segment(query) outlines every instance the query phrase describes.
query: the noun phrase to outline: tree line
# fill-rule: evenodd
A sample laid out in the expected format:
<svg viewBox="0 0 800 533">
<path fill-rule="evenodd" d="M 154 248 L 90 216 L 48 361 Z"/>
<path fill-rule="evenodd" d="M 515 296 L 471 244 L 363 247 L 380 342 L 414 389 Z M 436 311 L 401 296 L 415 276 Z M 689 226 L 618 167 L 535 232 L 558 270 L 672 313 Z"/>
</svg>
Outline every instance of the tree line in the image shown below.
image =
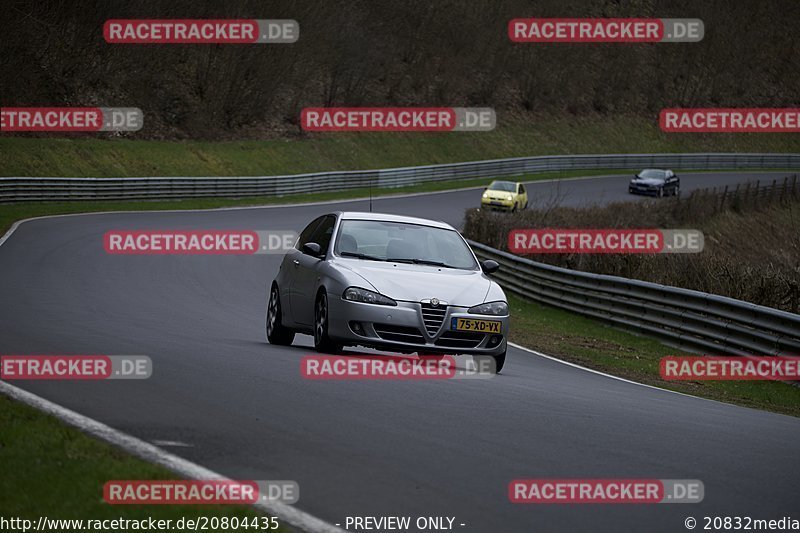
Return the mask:
<svg viewBox="0 0 800 533">
<path fill-rule="evenodd" d="M 655 117 L 663 107 L 797 107 L 800 83 L 800 2 L 785 0 L 750 2 L 667 0 L 600 0 L 589 3 L 570 0 L 295 0 L 248 0 L 219 2 L 139 0 L 130 2 L 13 0 L 3 12 L 0 102 L 3 106 L 136 106 L 145 111 L 146 126 L 136 137 L 161 138 L 259 138 L 299 134 L 298 117 L 302 107 L 326 105 L 453 106 L 490 106 L 498 110 L 499 117 L 532 114 L 575 116 L 621 114 Z M 300 41 L 290 45 L 112 45 L 104 42 L 102 29 L 105 20 L 129 18 L 290 18 L 300 22 Z M 513 44 L 507 37 L 507 22 L 514 17 L 620 17 L 699 18 L 705 22 L 705 39 L 698 43 L 614 44 Z"/>
</svg>

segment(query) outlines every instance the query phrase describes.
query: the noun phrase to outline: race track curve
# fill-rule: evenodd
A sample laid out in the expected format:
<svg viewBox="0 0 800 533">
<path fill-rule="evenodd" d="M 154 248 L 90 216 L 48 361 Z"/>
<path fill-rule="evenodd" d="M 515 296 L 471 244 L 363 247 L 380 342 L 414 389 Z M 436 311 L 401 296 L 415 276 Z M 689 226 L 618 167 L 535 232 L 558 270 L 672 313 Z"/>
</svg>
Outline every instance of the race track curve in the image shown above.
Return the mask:
<svg viewBox="0 0 800 533">
<path fill-rule="evenodd" d="M 38 219 L 21 224 L 0 249 L 0 354 L 141 354 L 151 356 L 155 372 L 150 380 L 79 382 L 14 382 L 19 387 L 147 441 L 176 441 L 187 444 L 169 451 L 235 479 L 293 479 L 301 485 L 300 509 L 331 523 L 344 523 L 345 516 L 455 516 L 456 532 L 593 531 L 685 531 L 684 518 L 727 515 L 772 519 L 796 513 L 800 482 L 800 419 L 690 397 L 617 380 L 510 347 L 505 372 L 495 379 L 423 382 L 319 382 L 301 378 L 299 358 L 312 352 L 309 336 L 299 336 L 293 347 L 270 346 L 264 339 L 264 316 L 268 286 L 277 271 L 280 256 L 109 256 L 103 251 L 102 234 L 111 229 L 300 229 L 316 215 L 335 210 L 367 210 L 366 200 L 330 204 L 183 212 L 112 213 Z M 515 505 L 508 502 L 507 484 L 516 478 L 640 478 L 701 479 L 705 486 L 705 501 L 691 505 Z M 478 204 L 479 189 L 373 200 L 374 210 L 439 219 L 460 226 L 466 208 Z M 567 205 L 625 199 L 626 176 L 529 184 L 530 195 L 541 199 L 557 193 Z M 683 190 L 777 177 L 786 173 L 683 174 Z"/>
</svg>

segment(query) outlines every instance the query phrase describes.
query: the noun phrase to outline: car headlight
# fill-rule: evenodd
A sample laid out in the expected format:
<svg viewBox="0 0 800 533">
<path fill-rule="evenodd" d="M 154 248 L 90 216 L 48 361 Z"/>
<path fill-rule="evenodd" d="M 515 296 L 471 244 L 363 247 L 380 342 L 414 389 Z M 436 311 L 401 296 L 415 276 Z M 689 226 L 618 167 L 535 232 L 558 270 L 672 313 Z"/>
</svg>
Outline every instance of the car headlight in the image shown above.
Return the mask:
<svg viewBox="0 0 800 533">
<path fill-rule="evenodd" d="M 483 193 L 482 198 L 486 199 L 487 198 L 489 197 L 488 193 Z"/>
<path fill-rule="evenodd" d="M 467 313 L 485 315 L 508 315 L 508 306 L 506 302 L 500 301 L 495 301 L 474 306 L 469 309 Z"/>
<path fill-rule="evenodd" d="M 351 301 L 381 305 L 397 306 L 397 302 L 394 300 L 378 293 L 357 287 L 348 287 L 342 295 L 343 299 Z"/>
<path fill-rule="evenodd" d="M 513 198 L 513 196 L 512 195 L 508 195 L 506 199 L 508 200 L 512 200 Z"/>
</svg>

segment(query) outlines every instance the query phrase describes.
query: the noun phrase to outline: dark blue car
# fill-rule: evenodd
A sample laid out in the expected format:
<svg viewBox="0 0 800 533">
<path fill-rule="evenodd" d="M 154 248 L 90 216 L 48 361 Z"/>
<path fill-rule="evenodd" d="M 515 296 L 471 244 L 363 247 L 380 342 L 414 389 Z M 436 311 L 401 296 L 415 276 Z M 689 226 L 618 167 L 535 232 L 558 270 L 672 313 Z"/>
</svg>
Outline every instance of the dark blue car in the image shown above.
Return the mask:
<svg viewBox="0 0 800 533">
<path fill-rule="evenodd" d="M 645 194 L 659 197 L 668 196 L 677 196 L 680 192 L 680 179 L 671 170 L 655 169 L 645 169 L 636 175 L 629 183 L 629 193 L 634 194 Z"/>
</svg>

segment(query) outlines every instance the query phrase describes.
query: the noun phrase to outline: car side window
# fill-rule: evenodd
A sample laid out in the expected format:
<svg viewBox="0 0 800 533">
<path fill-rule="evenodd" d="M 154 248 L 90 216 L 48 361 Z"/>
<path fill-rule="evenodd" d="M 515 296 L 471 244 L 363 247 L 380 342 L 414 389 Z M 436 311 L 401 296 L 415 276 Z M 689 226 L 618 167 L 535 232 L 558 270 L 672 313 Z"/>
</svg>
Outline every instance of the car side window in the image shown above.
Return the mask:
<svg viewBox="0 0 800 533">
<path fill-rule="evenodd" d="M 306 227 L 301 233 L 298 239 L 296 247 L 298 250 L 302 250 L 302 246 L 309 242 L 314 242 L 312 238 L 314 231 L 320 223 L 326 216 L 322 216 L 315 219 L 310 223 Z"/>
<path fill-rule="evenodd" d="M 523 184 L 520 184 L 519 187 L 519 192 L 520 194 L 524 194 L 526 192 L 525 188 Z"/>
<path fill-rule="evenodd" d="M 332 235 L 336 222 L 336 217 L 332 215 L 329 215 L 324 217 L 313 233 L 310 242 L 315 242 L 320 245 L 320 255 L 322 256 L 326 255 L 330 244 Z"/>
</svg>

